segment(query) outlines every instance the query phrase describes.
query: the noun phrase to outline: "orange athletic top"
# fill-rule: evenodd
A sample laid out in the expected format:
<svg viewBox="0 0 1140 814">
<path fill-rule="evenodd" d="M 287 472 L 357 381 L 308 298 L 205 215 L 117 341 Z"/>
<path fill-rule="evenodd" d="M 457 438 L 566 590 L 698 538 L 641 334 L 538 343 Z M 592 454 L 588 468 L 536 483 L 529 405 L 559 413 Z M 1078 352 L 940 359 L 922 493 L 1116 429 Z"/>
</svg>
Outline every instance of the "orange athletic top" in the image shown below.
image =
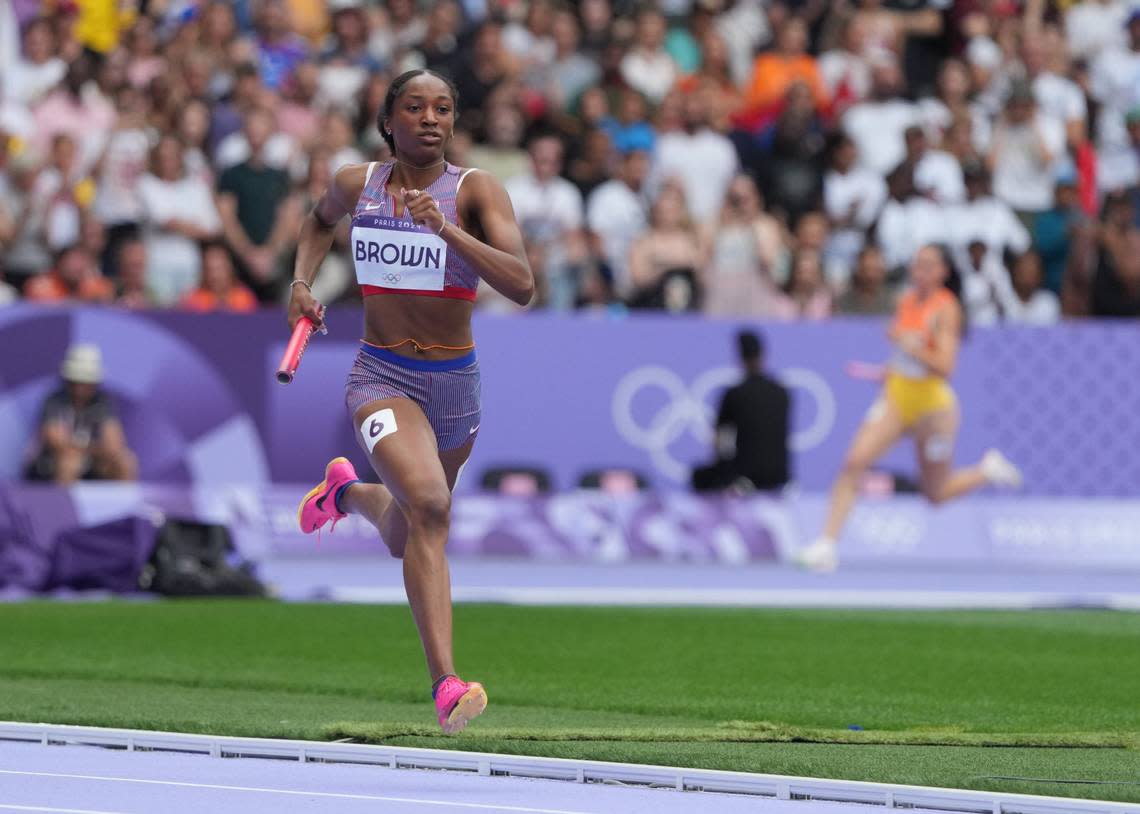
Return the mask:
<svg viewBox="0 0 1140 814">
<path fill-rule="evenodd" d="M 940 288 L 921 302 L 913 290 L 909 290 L 899 298 L 893 327 L 899 332 L 918 335 L 927 347 L 932 347 L 934 339 L 934 318 L 944 307 L 957 303 L 954 294 L 945 288 Z M 897 349 L 892 366 L 899 374 L 910 377 L 923 377 L 930 374 L 920 363 L 904 351 Z"/>
</svg>

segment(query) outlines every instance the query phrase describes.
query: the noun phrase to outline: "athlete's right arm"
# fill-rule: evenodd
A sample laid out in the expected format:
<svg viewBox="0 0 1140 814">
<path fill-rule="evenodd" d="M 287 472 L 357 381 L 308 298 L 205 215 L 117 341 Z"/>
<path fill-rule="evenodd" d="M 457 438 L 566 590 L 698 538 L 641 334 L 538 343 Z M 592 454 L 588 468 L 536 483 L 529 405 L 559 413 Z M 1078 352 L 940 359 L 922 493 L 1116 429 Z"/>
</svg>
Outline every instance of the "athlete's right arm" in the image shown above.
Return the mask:
<svg viewBox="0 0 1140 814">
<path fill-rule="evenodd" d="M 348 165 L 338 170 L 331 184 L 304 219 L 299 236 L 293 278 L 306 283 L 292 285 L 287 319 L 291 329 L 301 317 L 308 317 L 317 328 L 322 325 L 321 306 L 312 295 L 308 287 L 314 280 L 333 242 L 338 221 L 352 211 L 364 188 L 368 164 L 360 165 Z"/>
</svg>

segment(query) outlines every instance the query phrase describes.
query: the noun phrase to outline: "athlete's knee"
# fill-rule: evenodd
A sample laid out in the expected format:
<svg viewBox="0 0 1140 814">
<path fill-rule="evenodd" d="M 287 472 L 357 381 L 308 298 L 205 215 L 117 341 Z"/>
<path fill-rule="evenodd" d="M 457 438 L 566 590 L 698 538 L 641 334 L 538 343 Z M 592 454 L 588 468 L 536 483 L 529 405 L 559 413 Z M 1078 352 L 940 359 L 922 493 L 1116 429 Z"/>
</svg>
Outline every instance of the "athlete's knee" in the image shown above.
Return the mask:
<svg viewBox="0 0 1140 814">
<path fill-rule="evenodd" d="M 923 497 L 932 505 L 936 506 L 946 502 L 947 498 L 945 492 L 945 484 L 944 480 L 940 480 L 932 483 L 923 483 L 921 491 Z"/>
<path fill-rule="evenodd" d="M 849 453 L 844 460 L 840 474 L 841 478 L 842 477 L 859 479 L 870 467 L 873 462 L 868 456 L 856 452 Z"/>
<path fill-rule="evenodd" d="M 451 493 L 444 483 L 420 486 L 409 495 L 406 502 L 405 513 L 409 524 L 412 528 L 425 530 L 446 529 L 449 525 L 451 505 Z"/>
</svg>

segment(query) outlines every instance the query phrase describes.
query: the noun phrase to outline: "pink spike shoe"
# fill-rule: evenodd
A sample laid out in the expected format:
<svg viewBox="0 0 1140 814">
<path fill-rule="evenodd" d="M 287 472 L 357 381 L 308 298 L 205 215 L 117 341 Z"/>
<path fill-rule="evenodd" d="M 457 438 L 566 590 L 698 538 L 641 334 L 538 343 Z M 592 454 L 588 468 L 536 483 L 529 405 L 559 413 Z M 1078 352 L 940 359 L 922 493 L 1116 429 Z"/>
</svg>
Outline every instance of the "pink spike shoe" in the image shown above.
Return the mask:
<svg viewBox="0 0 1140 814">
<path fill-rule="evenodd" d="M 353 466 L 349 460 L 343 457 L 337 457 L 326 466 L 324 481 L 308 492 L 300 503 L 297 514 L 299 526 L 302 532 L 309 534 L 320 530 L 327 522 L 332 521 L 331 532 L 335 527 L 337 522 L 348 515 L 337 508 L 335 497 L 338 489 L 347 483 L 359 480 Z"/>
<path fill-rule="evenodd" d="M 454 734 L 464 729 L 469 722 L 485 710 L 488 702 L 486 691 L 479 682 L 465 682 L 455 676 L 447 676 L 435 690 L 434 695 L 440 726 L 445 734 Z"/>
</svg>

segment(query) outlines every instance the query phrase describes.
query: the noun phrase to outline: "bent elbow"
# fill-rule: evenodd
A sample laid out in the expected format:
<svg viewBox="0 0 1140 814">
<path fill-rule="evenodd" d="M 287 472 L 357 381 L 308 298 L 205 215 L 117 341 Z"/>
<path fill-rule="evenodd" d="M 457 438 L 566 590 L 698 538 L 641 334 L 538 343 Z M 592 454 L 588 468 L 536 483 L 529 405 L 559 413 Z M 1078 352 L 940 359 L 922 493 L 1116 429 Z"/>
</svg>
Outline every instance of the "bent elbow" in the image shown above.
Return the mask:
<svg viewBox="0 0 1140 814">
<path fill-rule="evenodd" d="M 535 293 L 535 286 L 533 280 L 529 280 L 516 294 L 512 299 L 517 304 L 524 307 L 529 305 L 533 300 Z"/>
</svg>

